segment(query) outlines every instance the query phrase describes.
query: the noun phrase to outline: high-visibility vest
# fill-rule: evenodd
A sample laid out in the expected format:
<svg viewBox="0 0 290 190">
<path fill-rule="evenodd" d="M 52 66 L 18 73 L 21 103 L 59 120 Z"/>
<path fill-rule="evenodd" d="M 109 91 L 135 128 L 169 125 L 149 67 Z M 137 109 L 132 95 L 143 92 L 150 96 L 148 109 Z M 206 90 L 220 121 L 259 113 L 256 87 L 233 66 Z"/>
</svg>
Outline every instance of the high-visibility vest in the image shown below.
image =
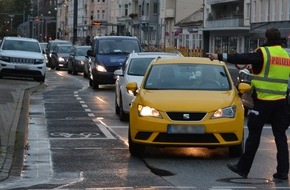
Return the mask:
<svg viewBox="0 0 290 190">
<path fill-rule="evenodd" d="M 262 69 L 260 73 L 254 74 L 251 83 L 257 93 L 257 98 L 261 100 L 275 100 L 284 99 L 286 96 L 288 84 L 288 81 L 290 73 L 290 56 L 287 51 L 282 48 L 283 47 L 276 45 L 278 46 L 260 47 L 260 49 L 263 55 L 264 60 Z"/>
</svg>

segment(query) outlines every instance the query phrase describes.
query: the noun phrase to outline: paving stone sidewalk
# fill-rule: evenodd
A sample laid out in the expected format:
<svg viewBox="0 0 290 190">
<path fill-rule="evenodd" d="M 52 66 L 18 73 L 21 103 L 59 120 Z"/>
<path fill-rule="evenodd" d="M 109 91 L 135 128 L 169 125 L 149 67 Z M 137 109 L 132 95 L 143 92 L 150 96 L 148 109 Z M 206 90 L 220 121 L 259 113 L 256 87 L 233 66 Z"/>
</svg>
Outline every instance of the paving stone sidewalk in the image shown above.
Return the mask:
<svg viewBox="0 0 290 190">
<path fill-rule="evenodd" d="M 22 80 L 12 79 L 0 79 L 0 182 L 8 178 L 10 174 L 12 166 L 13 160 L 17 157 L 21 157 L 21 153 L 23 154 L 25 147 L 25 135 L 28 123 L 29 99 L 30 93 L 34 91 L 38 88 L 44 84 L 38 82 Z M 16 149 L 20 149 L 19 154 L 16 154 Z M 17 160 L 23 161 L 23 159 L 16 159 Z"/>
</svg>

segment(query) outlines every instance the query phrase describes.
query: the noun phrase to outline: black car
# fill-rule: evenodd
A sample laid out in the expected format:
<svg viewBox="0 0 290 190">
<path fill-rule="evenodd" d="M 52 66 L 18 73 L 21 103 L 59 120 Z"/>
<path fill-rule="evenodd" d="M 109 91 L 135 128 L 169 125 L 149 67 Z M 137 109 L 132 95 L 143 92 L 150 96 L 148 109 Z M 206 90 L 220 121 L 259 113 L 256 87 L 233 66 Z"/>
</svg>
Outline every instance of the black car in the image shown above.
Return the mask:
<svg viewBox="0 0 290 190">
<path fill-rule="evenodd" d="M 67 44 L 72 45 L 72 42 L 66 40 L 62 40 L 54 39 L 56 40 L 52 40 L 47 43 L 46 52 L 45 50 L 47 58 L 48 59 L 47 66 L 50 67 L 52 62 L 51 58 L 52 52 L 56 45 L 61 44 Z"/>
<path fill-rule="evenodd" d="M 68 66 L 68 58 L 71 52 L 72 52 L 72 48 L 73 46 L 69 44 L 59 44 L 52 50 L 51 57 L 51 62 L 50 66 L 52 70 L 53 69 L 59 70 L 61 68 L 67 68 Z"/>
<path fill-rule="evenodd" d="M 89 65 L 88 63 L 89 69 L 89 83 L 94 89 L 98 89 L 99 85 L 108 84 L 115 84 L 114 71 L 122 67 L 128 55 L 133 52 L 141 52 L 141 46 L 139 41 L 137 37 L 123 36 L 98 36 L 93 39 L 92 45 L 92 49 L 88 51 Z"/>
<path fill-rule="evenodd" d="M 76 75 L 80 72 L 83 72 L 84 70 L 84 65 L 88 60 L 86 56 L 87 55 L 87 51 L 92 47 L 90 46 L 80 46 L 76 45 L 78 46 L 73 46 L 71 54 L 69 55 L 68 62 L 68 71 L 67 69 L 68 74 L 71 74 Z"/>
</svg>

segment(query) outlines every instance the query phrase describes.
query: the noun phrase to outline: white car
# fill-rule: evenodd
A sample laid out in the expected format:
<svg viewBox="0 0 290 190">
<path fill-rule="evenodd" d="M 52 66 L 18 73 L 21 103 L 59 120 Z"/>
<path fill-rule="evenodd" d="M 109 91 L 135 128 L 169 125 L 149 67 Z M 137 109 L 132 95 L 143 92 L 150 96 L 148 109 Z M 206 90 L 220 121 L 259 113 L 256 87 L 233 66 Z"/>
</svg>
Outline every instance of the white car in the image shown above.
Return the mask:
<svg viewBox="0 0 290 190">
<path fill-rule="evenodd" d="M 30 38 L 20 37 L 4 37 L 2 42 L 0 46 L 0 77 L 6 76 L 27 77 L 32 78 L 37 81 L 41 82 L 45 82 L 46 65 L 43 51 L 38 40 Z"/>
<path fill-rule="evenodd" d="M 149 65 L 153 59 L 160 57 L 164 58 L 165 57 L 183 57 L 179 52 L 174 53 L 158 52 L 146 52 L 134 53 L 136 52 L 129 54 L 127 59 L 122 68 L 115 71 L 114 74 L 116 76 L 115 89 L 115 112 L 119 117 L 121 121 L 128 121 L 129 115 L 130 105 L 134 97 L 134 94 L 129 94 L 125 87 L 128 82 L 137 82 L 139 87 L 143 79 L 145 73 Z"/>
</svg>

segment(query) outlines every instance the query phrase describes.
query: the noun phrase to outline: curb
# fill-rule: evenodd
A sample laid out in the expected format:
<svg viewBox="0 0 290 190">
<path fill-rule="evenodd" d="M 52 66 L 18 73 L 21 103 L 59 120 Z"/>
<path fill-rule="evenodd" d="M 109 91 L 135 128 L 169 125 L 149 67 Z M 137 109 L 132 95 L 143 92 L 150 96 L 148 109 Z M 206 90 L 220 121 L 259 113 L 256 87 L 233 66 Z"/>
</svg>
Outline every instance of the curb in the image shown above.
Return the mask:
<svg viewBox="0 0 290 190">
<path fill-rule="evenodd" d="M 40 83 L 39 85 L 21 89 L 18 96 L 14 101 L 18 103 L 16 103 L 12 126 L 9 131 L 9 135 L 8 140 L 6 147 L 1 145 L 0 166 L 0 181 L 4 181 L 11 176 L 20 176 L 23 168 L 24 152 L 27 148 L 28 144 L 28 132 L 29 114 L 30 96 L 33 92 L 44 89 L 46 87 L 44 83 Z"/>
</svg>

